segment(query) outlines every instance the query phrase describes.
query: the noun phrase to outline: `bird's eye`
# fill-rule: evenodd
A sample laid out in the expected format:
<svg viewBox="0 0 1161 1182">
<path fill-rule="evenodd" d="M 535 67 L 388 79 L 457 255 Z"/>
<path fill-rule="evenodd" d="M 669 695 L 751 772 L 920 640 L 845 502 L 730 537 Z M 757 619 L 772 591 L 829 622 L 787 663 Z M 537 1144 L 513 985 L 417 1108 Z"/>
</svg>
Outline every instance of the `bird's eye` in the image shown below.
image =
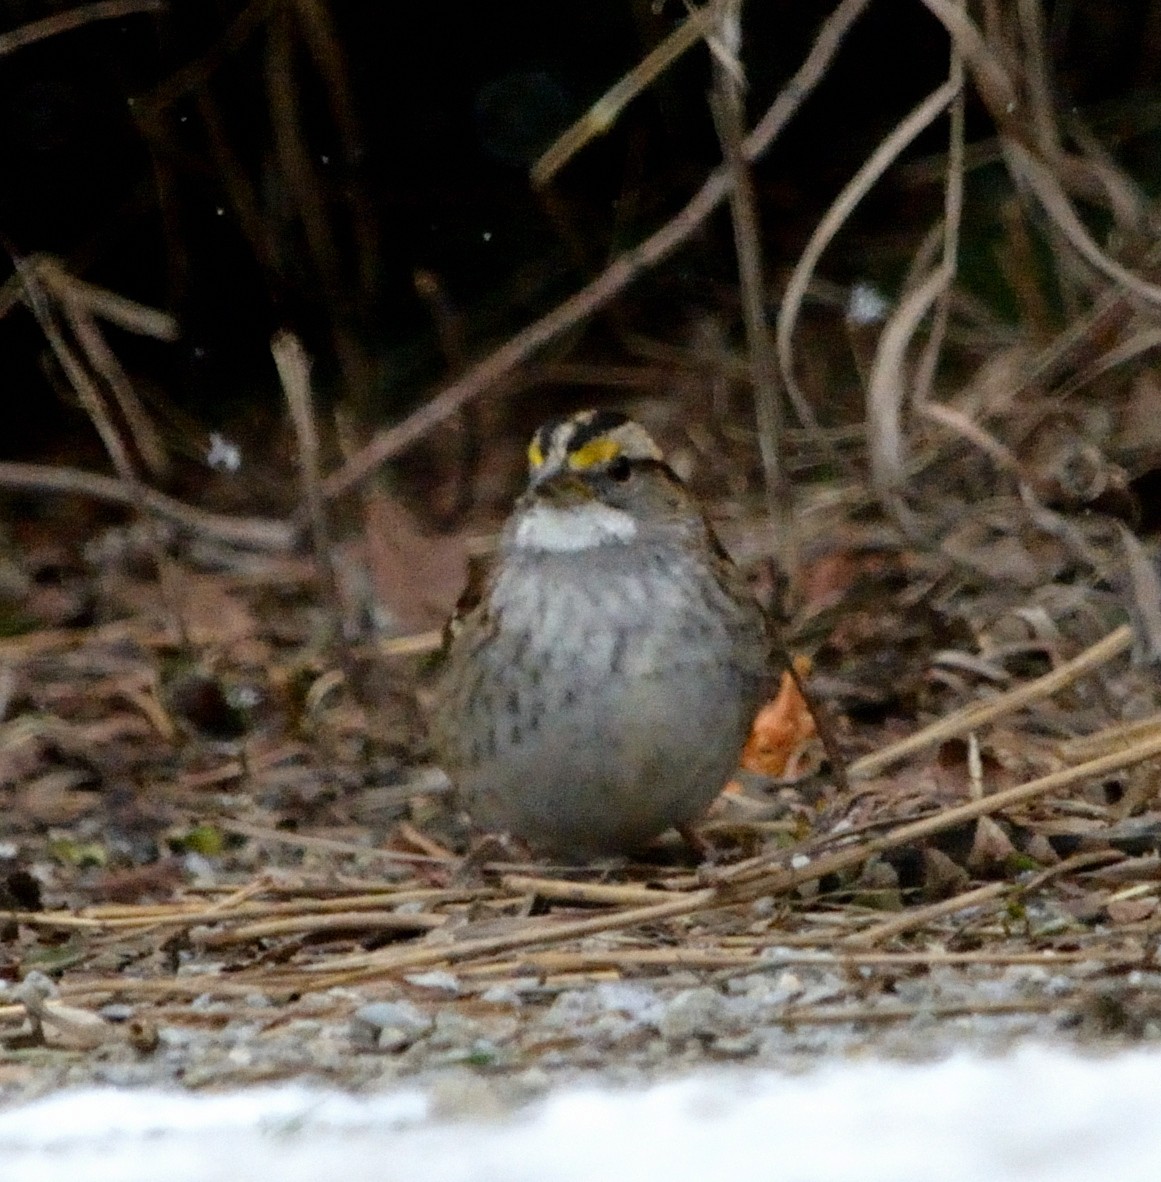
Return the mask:
<svg viewBox="0 0 1161 1182">
<path fill-rule="evenodd" d="M 627 458 L 622 456 L 615 459 L 609 464 L 606 470 L 611 479 L 620 483 L 626 482 L 630 477 L 632 473 L 632 466 Z"/>
</svg>

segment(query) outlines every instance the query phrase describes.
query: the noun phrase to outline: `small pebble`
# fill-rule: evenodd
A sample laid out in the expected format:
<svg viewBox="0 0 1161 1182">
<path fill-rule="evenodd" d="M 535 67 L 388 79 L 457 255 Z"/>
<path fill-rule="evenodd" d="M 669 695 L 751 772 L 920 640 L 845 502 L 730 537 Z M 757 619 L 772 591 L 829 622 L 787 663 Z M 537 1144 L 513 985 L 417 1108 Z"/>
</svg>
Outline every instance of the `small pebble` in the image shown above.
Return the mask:
<svg viewBox="0 0 1161 1182">
<path fill-rule="evenodd" d="M 98 1011 L 99 1016 L 109 1022 L 118 1023 L 129 1021 L 136 1012 L 136 1007 L 125 1003 L 110 1003 L 101 1007 Z"/>
<path fill-rule="evenodd" d="M 400 1050 L 412 1044 L 433 1029 L 434 1021 L 431 1017 L 408 1000 L 369 1003 L 359 1008 L 351 1017 L 350 1032 L 353 1041 L 359 1046 L 387 1051 Z"/>
<path fill-rule="evenodd" d="M 416 974 L 406 975 L 404 979 L 410 984 L 417 987 L 440 991 L 456 995 L 460 993 L 460 983 L 454 975 L 446 971 L 437 970 Z"/>
<path fill-rule="evenodd" d="M 725 1015 L 724 997 L 715 990 L 707 987 L 681 991 L 666 1005 L 657 1023 L 658 1030 L 663 1037 L 671 1042 L 682 1042 L 692 1038 L 715 1035 L 720 1033 Z"/>
<path fill-rule="evenodd" d="M 440 1010 L 436 1017 L 428 1043 L 434 1049 L 454 1049 L 459 1050 L 468 1048 L 479 1040 L 486 1037 L 484 1024 L 475 1019 L 459 1013 L 452 1009 Z"/>
</svg>

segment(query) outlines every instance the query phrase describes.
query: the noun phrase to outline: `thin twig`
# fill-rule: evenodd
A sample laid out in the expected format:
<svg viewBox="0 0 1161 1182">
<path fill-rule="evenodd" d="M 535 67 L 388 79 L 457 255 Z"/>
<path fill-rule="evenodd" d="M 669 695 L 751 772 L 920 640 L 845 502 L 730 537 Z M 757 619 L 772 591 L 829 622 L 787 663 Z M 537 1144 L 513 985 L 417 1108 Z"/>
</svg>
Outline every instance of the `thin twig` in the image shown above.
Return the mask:
<svg viewBox="0 0 1161 1182">
<path fill-rule="evenodd" d="M 256 260 L 264 273 L 271 276 L 278 274 L 279 267 L 271 228 L 266 220 L 256 185 L 252 183 L 231 143 L 218 100 L 209 87 L 199 87 L 195 95 L 198 111 L 204 128 L 206 144 L 236 222 Z"/>
<path fill-rule="evenodd" d="M 776 349 L 783 383 L 801 419 L 807 401 L 795 378 L 792 348 L 792 339 L 799 312 L 812 276 L 827 246 L 861 200 L 912 141 L 941 114 L 957 93 L 957 87 L 949 80 L 913 109 L 884 140 L 837 197 L 818 224 L 801 254 L 785 290 L 776 325 Z"/>
<path fill-rule="evenodd" d="M 702 39 L 713 18 L 713 4 L 692 11 L 688 18 L 649 52 L 646 57 L 621 78 L 592 105 L 581 118 L 567 128 L 534 163 L 531 170 L 531 179 L 534 186 L 543 187 L 586 144 L 610 129 L 628 103 L 665 71 L 668 67 Z"/>
<path fill-rule="evenodd" d="M 965 118 L 964 69 L 962 56 L 953 40 L 949 81 L 956 86 L 957 92 L 949 107 L 949 145 L 943 219 L 943 250 L 942 271 L 947 277 L 947 283 L 937 300 L 929 337 L 916 369 L 913 398 L 914 405 L 921 408 L 929 401 L 948 326 L 953 288 L 953 281 L 958 269 L 959 238 L 963 211 L 964 189 Z"/>
<path fill-rule="evenodd" d="M 143 483 L 139 478 L 131 457 L 113 421 L 98 386 L 59 328 L 40 274 L 25 265 L 24 259 L 15 258 L 15 264 L 24 284 L 28 303 L 58 362 L 77 395 L 79 401 L 92 422 L 121 480 L 139 506 L 146 529 L 146 538 L 156 567 L 162 603 L 170 626 L 185 648 L 189 649 L 189 640 L 172 565 L 161 541 L 155 520 L 144 506 Z"/>
<path fill-rule="evenodd" d="M 827 1025 L 899 1022 L 922 1018 L 926 1020 L 966 1016 L 992 1016 L 1047 1013 L 1061 1010 L 1067 1003 L 1066 998 L 1056 996 L 1049 998 L 1021 999 L 1002 1001 L 968 1000 L 957 1002 L 931 1004 L 926 1002 L 912 1006 L 789 1006 L 771 1019 L 781 1025 L 793 1026 L 822 1024 Z"/>
<path fill-rule="evenodd" d="M 1148 303 L 1155 308 L 1161 306 L 1161 285 L 1142 278 L 1124 266 L 1100 247 L 1084 224 L 1062 185 L 1052 171 L 1021 144 L 1014 141 L 1008 145 L 1009 158 L 1016 164 L 1020 175 L 1034 192 L 1045 212 L 1079 256 L 1105 277 Z"/>
<path fill-rule="evenodd" d="M 560 942 L 683 916 L 713 904 L 719 894 L 715 888 L 706 888 L 656 904 L 641 906 L 593 918 L 565 921 L 529 921 L 517 930 L 494 935 L 463 939 L 458 943 L 373 952 L 341 958 L 313 967 L 318 974 L 315 988 L 324 989 L 395 973 L 425 965 L 457 962 L 516 949 Z"/>
<path fill-rule="evenodd" d="M 274 13 L 269 27 L 265 61 L 267 100 L 274 145 L 282 178 L 303 231 L 309 259 L 326 298 L 333 348 L 341 370 L 347 397 L 363 407 L 369 394 L 369 371 L 362 347 L 348 325 L 349 283 L 346 279 L 337 236 L 329 218 L 325 192 L 317 171 L 316 158 L 306 142 L 304 120 L 298 103 L 301 86 L 294 72 L 295 60 L 292 15 L 310 15 L 298 6 Z M 309 26 L 317 34 L 317 22 Z"/>
<path fill-rule="evenodd" d="M 1071 761 L 1080 761 L 1127 745 L 1155 733 L 1161 732 L 1161 714 L 1154 714 L 1146 718 L 1105 728 L 1097 733 L 1061 742 L 1059 749 L 1062 758 Z"/>
<path fill-rule="evenodd" d="M 677 946 L 661 948 L 615 949 L 580 949 L 573 951 L 530 952 L 517 958 L 462 966 L 459 971 L 464 980 L 515 976 L 522 972 L 564 973 L 604 967 L 629 970 L 682 968 L 774 973 L 793 966 L 853 969 L 868 967 L 929 968 L 940 966 L 989 966 L 1034 965 L 1048 968 L 1094 961 L 1092 951 L 1070 952 L 1041 951 L 1021 952 L 989 951 L 949 952 L 936 948 L 907 952 L 847 951 L 845 946 L 834 951 L 826 950 L 758 947 L 743 949 Z M 1110 955 L 1106 960 L 1128 967 L 1149 961 L 1149 953 L 1139 948 Z"/>
<path fill-rule="evenodd" d="M 591 904 L 623 904 L 646 905 L 672 897 L 672 893 L 645 886 L 594 884 L 513 874 L 504 876 L 500 884 L 506 889 L 517 893 L 534 894 L 547 901 L 569 902 Z"/>
<path fill-rule="evenodd" d="M 947 290 L 951 276 L 941 261 L 922 284 L 909 293 L 895 308 L 880 335 L 867 384 L 867 406 L 866 417 L 873 486 L 880 495 L 891 507 L 908 474 L 902 427 L 903 413 L 908 389 L 906 356 L 920 324 L 938 298 Z"/>
<path fill-rule="evenodd" d="M 845 938 L 842 943 L 846 947 L 871 947 L 895 936 L 921 927 L 933 920 L 1000 898 L 1016 889 L 1011 882 L 993 882 L 926 906 L 912 908 L 893 918 L 882 922 Z"/>
<path fill-rule="evenodd" d="M 759 218 L 749 166 L 743 153 L 744 127 L 743 87 L 735 72 L 715 55 L 714 88 L 710 101 L 730 182 L 730 206 L 761 458 L 764 470 L 767 513 L 781 570 L 793 577 L 798 567 L 798 550 L 790 488 L 782 458 L 782 419 L 777 386 L 777 366 L 766 313 L 767 301 Z M 741 39 L 740 0 L 717 0 L 720 12 L 719 37 L 728 43 L 728 51 L 735 62 Z"/>
<path fill-rule="evenodd" d="M 358 845 L 354 843 L 258 826 L 228 819 L 218 819 L 213 823 L 220 829 L 256 840 L 308 849 L 315 849 L 364 859 L 406 864 L 433 865 L 446 865 L 443 859 L 422 855 Z"/>
<path fill-rule="evenodd" d="M 161 11 L 166 7 L 165 0 L 102 0 L 100 2 L 84 5 L 23 25 L 10 32 L 0 35 L 0 56 L 4 55 L 39 41 L 97 21 L 122 18 L 131 15 Z"/>
<path fill-rule="evenodd" d="M 179 329 L 176 319 L 168 314 L 141 304 L 119 294 L 78 279 L 66 270 L 55 257 L 45 254 L 34 254 L 23 257 L 21 268 L 0 287 L 0 319 L 25 300 L 27 295 L 26 280 L 30 275 L 36 277 L 45 289 L 61 300 L 70 299 L 82 305 L 94 315 L 128 331 L 167 342 L 178 340 Z"/>
<path fill-rule="evenodd" d="M 341 147 L 342 161 L 347 170 L 340 192 L 350 207 L 349 228 L 355 240 L 355 255 L 363 298 L 372 299 L 378 286 L 382 255 L 379 245 L 377 219 L 372 201 L 356 169 L 365 152 L 356 99 L 351 89 L 352 72 L 344 58 L 341 39 L 335 27 L 331 5 L 321 0 L 290 0 L 304 41 L 323 84 L 322 93 L 330 107 L 332 120 Z"/>
<path fill-rule="evenodd" d="M 67 321 L 90 366 L 101 378 L 115 401 L 140 457 L 154 478 L 164 477 L 169 467 L 168 458 L 160 434 L 147 414 L 128 376 L 106 341 L 89 307 L 76 298 L 64 298 L 61 303 Z"/>
<path fill-rule="evenodd" d="M 264 25 L 272 12 L 280 5 L 280 0 L 252 0 L 234 20 L 211 49 L 200 58 L 177 70 L 145 98 L 138 100 L 137 106 L 148 113 L 147 118 L 161 112 L 205 83 Z"/>
<path fill-rule="evenodd" d="M 0 487 L 18 491 L 82 496 L 129 507 L 145 507 L 150 512 L 196 534 L 243 547 L 274 552 L 290 551 L 296 543 L 298 531 L 291 523 L 261 518 L 235 517 L 210 512 L 178 501 L 164 494 L 148 488 L 133 491 L 119 480 L 97 474 L 61 467 L 0 461 Z"/>
<path fill-rule="evenodd" d="M 435 930 L 448 922 L 448 916 L 429 912 L 401 913 L 394 911 L 349 911 L 327 915 L 305 914 L 261 921 L 206 933 L 197 942 L 211 948 L 221 948 L 279 936 L 308 936 L 335 931 L 410 932 Z"/>
<path fill-rule="evenodd" d="M 271 342 L 271 349 L 287 403 L 297 443 L 300 479 L 303 496 L 308 508 L 314 555 L 329 601 L 333 639 L 337 640 L 342 634 L 339 587 L 334 562 L 325 503 L 321 490 L 320 451 L 310 380 L 310 363 L 298 337 L 286 330 L 276 333 Z"/>
</svg>

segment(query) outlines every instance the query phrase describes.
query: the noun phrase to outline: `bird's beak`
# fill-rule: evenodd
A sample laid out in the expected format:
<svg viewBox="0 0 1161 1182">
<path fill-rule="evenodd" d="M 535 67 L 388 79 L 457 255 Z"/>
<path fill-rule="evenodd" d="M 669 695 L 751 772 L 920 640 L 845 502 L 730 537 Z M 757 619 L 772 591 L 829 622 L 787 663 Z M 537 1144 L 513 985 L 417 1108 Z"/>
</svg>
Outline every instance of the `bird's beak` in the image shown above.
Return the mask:
<svg viewBox="0 0 1161 1182">
<path fill-rule="evenodd" d="M 566 507 L 587 503 L 593 499 L 593 491 L 585 481 L 574 472 L 567 470 L 559 470 L 532 484 L 540 501 L 560 507 Z"/>
</svg>

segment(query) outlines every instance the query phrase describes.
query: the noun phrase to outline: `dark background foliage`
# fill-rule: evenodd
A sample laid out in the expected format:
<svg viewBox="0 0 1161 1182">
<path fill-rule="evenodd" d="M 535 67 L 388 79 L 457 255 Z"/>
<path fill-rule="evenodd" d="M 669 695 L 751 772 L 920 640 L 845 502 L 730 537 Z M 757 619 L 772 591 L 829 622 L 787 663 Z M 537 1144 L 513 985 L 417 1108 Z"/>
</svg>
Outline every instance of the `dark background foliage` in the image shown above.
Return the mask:
<svg viewBox="0 0 1161 1182">
<path fill-rule="evenodd" d="M 708 107 L 709 61 L 703 46 L 687 54 L 542 191 L 529 184 L 528 169 L 540 150 L 687 15 L 681 5 L 601 0 L 586 5 L 333 2 L 295 3 L 169 0 L 163 10 L 90 23 L 0 56 L 0 233 L 9 254 L 52 253 L 74 274 L 177 315 L 182 335 L 176 346 L 118 337 L 117 350 L 167 409 L 171 448 L 199 452 L 190 423 L 264 424 L 276 390 L 267 345 L 271 331 L 289 325 L 304 336 L 324 392 L 351 403 L 367 430 L 393 419 L 425 398 L 443 379 L 576 288 L 677 210 L 721 157 Z M 755 172 L 771 275 L 788 266 L 835 193 L 886 132 L 947 73 L 947 37 L 919 2 L 883 1 L 858 22 L 825 80 Z M 1148 119 L 1161 67 L 1161 5 L 1078 0 L 1045 8 L 1059 102 L 1110 120 L 1142 185 L 1155 187 L 1155 139 Z M 616 360 L 607 330 L 636 324 L 673 339 L 701 308 L 723 306 L 731 333 L 735 258 L 725 215 L 586 332 L 592 356 Z M 20 410 L 9 433 L 9 455 L 57 454 L 90 439 L 27 313 L 13 312 L 0 325 L 6 384 Z M 863 205 L 825 261 L 828 278 L 891 281 L 942 201 L 937 169 L 925 184 L 890 176 Z M 831 3 L 775 0 L 746 6 L 743 51 L 751 119 L 758 116 L 804 56 Z M 46 5 L 8 2 L 2 20 L 11 29 L 46 15 Z M 918 142 L 911 157 L 941 152 L 945 137 L 937 127 Z M 969 140 L 993 133 L 975 105 L 969 107 Z M 969 236 L 962 255 L 969 280 L 976 246 Z M 986 298 L 1002 307 L 1008 294 L 994 281 Z M 983 243 L 994 229 L 985 214 L 978 228 Z M 987 170 L 972 179 L 987 192 Z"/>
</svg>

